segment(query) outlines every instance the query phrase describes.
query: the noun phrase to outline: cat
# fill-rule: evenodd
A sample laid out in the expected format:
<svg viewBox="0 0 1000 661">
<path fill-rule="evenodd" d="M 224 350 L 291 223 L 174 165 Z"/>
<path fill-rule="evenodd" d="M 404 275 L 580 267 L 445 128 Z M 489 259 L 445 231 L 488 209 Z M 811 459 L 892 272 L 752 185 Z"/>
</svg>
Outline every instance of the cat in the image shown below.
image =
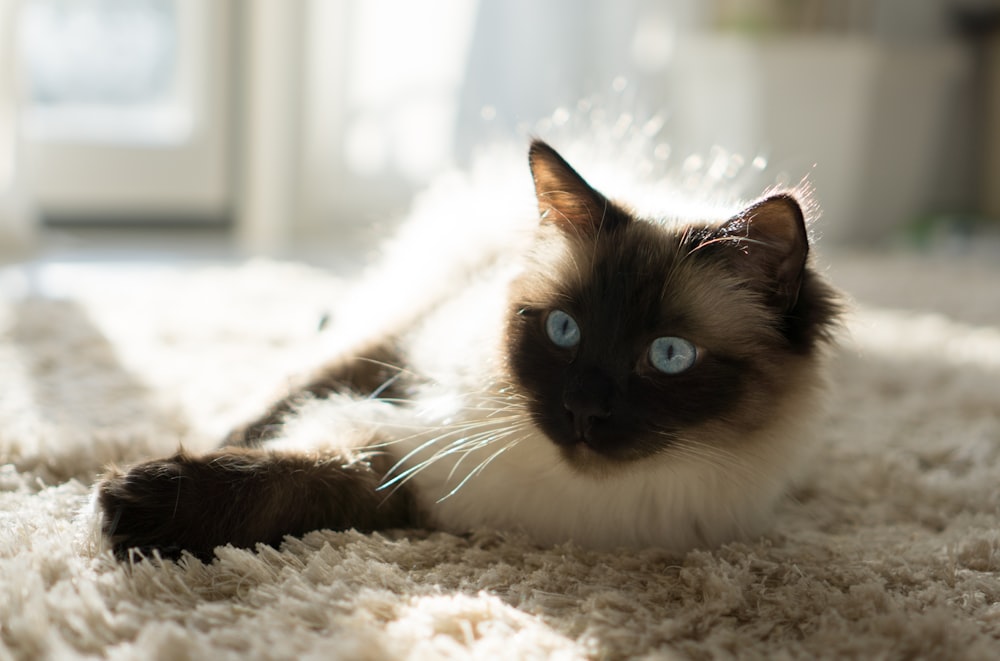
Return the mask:
<svg viewBox="0 0 1000 661">
<path fill-rule="evenodd" d="M 809 427 L 817 414 L 825 361 L 841 312 L 838 293 L 812 268 L 804 206 L 793 191 L 772 191 L 724 220 L 689 223 L 642 217 L 596 190 L 550 145 L 534 139 L 528 157 L 538 212 L 526 237 L 454 253 L 465 262 L 446 277 L 443 289 L 415 298 L 395 322 L 313 372 L 254 421 L 232 432 L 221 449 L 202 455 L 180 453 L 124 469 L 111 468 L 95 489 L 104 534 L 118 557 L 127 559 L 133 550 L 175 559 L 185 551 L 207 560 L 219 544 L 250 548 L 316 530 L 430 528 L 462 534 L 478 528 L 524 532 L 542 546 L 568 542 L 599 549 L 653 546 L 679 553 L 761 533 L 809 443 Z M 475 224 L 477 211 L 467 208 L 462 223 Z"/>
</svg>

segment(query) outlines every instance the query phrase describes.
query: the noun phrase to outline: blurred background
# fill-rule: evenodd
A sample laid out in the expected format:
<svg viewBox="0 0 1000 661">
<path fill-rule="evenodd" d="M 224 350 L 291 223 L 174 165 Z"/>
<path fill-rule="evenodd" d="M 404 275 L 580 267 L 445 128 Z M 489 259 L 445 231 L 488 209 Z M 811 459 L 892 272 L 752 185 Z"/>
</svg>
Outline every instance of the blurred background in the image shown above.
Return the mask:
<svg viewBox="0 0 1000 661">
<path fill-rule="evenodd" d="M 601 123 L 645 136 L 649 155 L 676 170 L 721 179 L 747 169 L 763 170 L 771 181 L 811 179 L 824 210 L 823 233 L 827 244 L 870 248 L 900 245 L 996 246 L 1000 201 L 1000 0 L 439 0 L 427 4 L 403 0 L 0 0 L 0 251 L 8 260 L 55 252 L 303 255 L 322 250 L 350 250 L 366 226 L 404 212 L 413 195 L 442 172 L 467 165 L 480 146 L 499 139 L 526 145 L 527 136 Z"/>
</svg>

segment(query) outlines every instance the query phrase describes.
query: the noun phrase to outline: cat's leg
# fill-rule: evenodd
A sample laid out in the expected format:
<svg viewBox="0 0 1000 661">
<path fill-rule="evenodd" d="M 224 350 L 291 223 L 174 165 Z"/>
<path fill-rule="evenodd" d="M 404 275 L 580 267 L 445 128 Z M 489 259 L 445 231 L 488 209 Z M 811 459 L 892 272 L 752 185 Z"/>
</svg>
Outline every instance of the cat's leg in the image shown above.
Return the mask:
<svg viewBox="0 0 1000 661">
<path fill-rule="evenodd" d="M 183 549 L 201 558 L 210 560 L 214 547 L 227 544 L 251 549 L 257 542 L 277 546 L 286 535 L 297 536 L 316 529 L 354 529 L 365 531 L 415 526 L 418 522 L 414 501 L 406 490 L 382 491 L 376 490 L 391 460 L 382 455 L 353 459 L 348 455 L 312 456 L 298 453 L 236 448 L 195 457 L 181 452 L 169 458 L 142 463 L 123 472 L 115 470 L 98 485 L 98 502 L 103 514 L 102 529 L 119 558 L 127 558 L 131 547 L 147 554 L 156 549 L 165 557 L 178 557 Z"/>
<path fill-rule="evenodd" d="M 262 415 L 249 422 L 234 429 L 228 435 L 221 446 L 257 447 L 279 433 L 283 421 L 304 398 L 311 396 L 321 398 L 337 392 L 350 392 L 363 396 L 372 396 L 380 398 L 398 398 L 404 396 L 408 374 L 399 366 L 400 358 L 392 339 L 386 339 L 353 353 L 336 358 L 306 376 L 268 407 Z"/>
</svg>

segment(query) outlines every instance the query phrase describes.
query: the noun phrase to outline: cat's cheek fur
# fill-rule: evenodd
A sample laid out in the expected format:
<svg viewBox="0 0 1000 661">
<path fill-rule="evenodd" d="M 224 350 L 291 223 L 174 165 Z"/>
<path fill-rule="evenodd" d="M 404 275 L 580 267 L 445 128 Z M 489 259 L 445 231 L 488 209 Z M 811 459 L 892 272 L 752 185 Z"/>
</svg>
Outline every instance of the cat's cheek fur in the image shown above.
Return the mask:
<svg viewBox="0 0 1000 661">
<path fill-rule="evenodd" d="M 551 441 L 534 428 L 454 492 L 469 472 L 496 451 L 495 447 L 434 462 L 414 476 L 413 484 L 421 509 L 434 527 L 458 533 L 484 528 L 524 532 L 541 545 L 571 542 L 590 548 L 657 547 L 679 553 L 758 535 L 768 527 L 775 505 L 808 456 L 812 433 L 809 419 L 797 413 L 800 406 L 816 410 L 819 392 L 807 387 L 790 398 L 765 430 L 742 437 L 719 438 L 719 429 L 709 426 L 691 433 L 704 437 L 703 452 L 665 450 L 661 455 L 606 471 L 603 475 L 587 474 L 568 464 Z M 417 449 L 424 439 L 415 438 L 390 449 L 400 456 Z"/>
</svg>

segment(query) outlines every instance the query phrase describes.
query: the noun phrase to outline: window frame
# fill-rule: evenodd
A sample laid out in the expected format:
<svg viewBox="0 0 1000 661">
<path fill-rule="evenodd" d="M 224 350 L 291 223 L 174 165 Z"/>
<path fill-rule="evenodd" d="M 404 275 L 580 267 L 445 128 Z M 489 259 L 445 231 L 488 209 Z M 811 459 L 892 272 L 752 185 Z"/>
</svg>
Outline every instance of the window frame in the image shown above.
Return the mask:
<svg viewBox="0 0 1000 661">
<path fill-rule="evenodd" d="M 31 193 L 44 218 L 62 221 L 114 221 L 147 222 L 183 220 L 201 222 L 226 220 L 232 205 L 232 132 L 234 23 L 235 8 L 230 0 L 176 0 L 179 33 L 178 92 L 190 118 L 187 130 L 178 132 L 175 139 L 159 139 L 153 134 L 145 140 L 125 140 L 102 137 L 99 131 L 90 137 L 58 128 L 58 117 L 44 117 L 44 110 L 34 117 L 32 109 L 25 103 L 25 158 L 30 171 Z"/>
</svg>

